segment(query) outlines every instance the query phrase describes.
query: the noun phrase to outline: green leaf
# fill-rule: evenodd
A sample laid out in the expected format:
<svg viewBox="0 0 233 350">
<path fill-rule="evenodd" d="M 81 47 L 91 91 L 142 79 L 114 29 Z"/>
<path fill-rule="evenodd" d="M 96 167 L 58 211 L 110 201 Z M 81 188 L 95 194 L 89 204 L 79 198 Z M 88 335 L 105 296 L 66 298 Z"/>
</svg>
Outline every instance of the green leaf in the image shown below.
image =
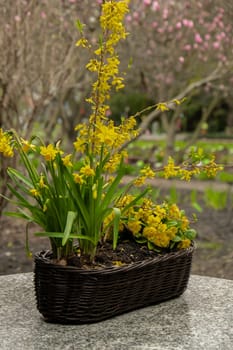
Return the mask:
<svg viewBox="0 0 233 350">
<path fill-rule="evenodd" d="M 152 251 L 160 252 L 161 250 L 154 245 L 154 244 L 149 241 L 148 241 L 147 245 L 149 250 L 154 250 Z"/>
<path fill-rule="evenodd" d="M 179 242 L 183 239 L 179 236 L 176 236 L 171 240 L 174 242 Z"/>
<path fill-rule="evenodd" d="M 133 206 L 133 205 L 137 204 L 140 199 L 145 196 L 145 194 L 151 189 L 147 188 L 144 191 L 138 195 L 128 204 L 122 209 L 122 213 L 123 213 Z"/>
<path fill-rule="evenodd" d="M 64 232 L 49 232 L 46 231 L 42 232 L 38 232 L 34 233 L 35 236 L 42 237 L 57 238 L 63 238 L 64 236 Z"/>
<path fill-rule="evenodd" d="M 77 212 L 69 211 L 68 211 L 66 224 L 64 232 L 64 236 L 62 242 L 62 246 L 64 246 L 67 242 L 68 240 L 72 229 L 73 223 L 77 216 Z"/>
<path fill-rule="evenodd" d="M 103 35 L 99 35 L 99 47 L 102 47 L 103 45 Z"/>
<path fill-rule="evenodd" d="M 85 226 L 85 230 L 88 231 L 88 229 L 90 222 L 90 215 L 87 209 L 86 204 L 82 196 L 80 189 L 77 184 L 74 183 L 73 177 L 66 168 L 65 170 L 64 168 L 64 172 L 67 178 L 68 178 L 68 182 L 70 186 L 68 189 L 70 195 L 73 201 L 76 208 L 77 208 L 78 214 L 82 216 L 82 221 Z"/>
<path fill-rule="evenodd" d="M 19 179 L 22 182 L 27 185 L 28 188 L 32 188 L 33 187 L 32 183 L 28 178 L 23 175 L 18 171 L 15 169 L 9 167 L 7 171 L 8 174 L 14 182 L 15 178 Z"/>
<path fill-rule="evenodd" d="M 191 203 L 194 209 L 195 209 L 199 212 L 202 212 L 203 211 L 202 207 L 198 204 L 197 199 L 197 191 L 195 190 L 194 189 L 191 193 Z"/>
<path fill-rule="evenodd" d="M 142 237 L 136 237 L 134 238 L 137 243 L 142 244 L 146 243 L 147 241 L 147 239 L 141 236 Z"/>
<path fill-rule="evenodd" d="M 9 184 L 7 185 L 9 189 L 14 196 L 19 199 L 19 202 L 11 200 L 12 199 L 8 199 L 10 202 L 26 208 L 31 208 L 32 206 L 30 202 L 25 199 L 22 195 Z"/>
<path fill-rule="evenodd" d="M 168 228 L 178 226 L 178 222 L 175 220 L 171 220 L 166 223 Z"/>
<path fill-rule="evenodd" d="M 26 226 L 26 230 L 25 243 L 25 249 L 28 257 L 32 257 L 32 254 L 29 247 L 29 229 L 28 231 L 29 227 L 29 222 Z"/>
<path fill-rule="evenodd" d="M 76 26 L 76 27 L 81 34 L 83 31 L 83 29 L 85 25 L 83 23 L 82 24 L 80 20 L 76 20 L 75 24 Z"/>
<path fill-rule="evenodd" d="M 113 228 L 113 250 L 115 250 L 117 246 L 119 231 L 119 225 L 121 216 L 121 212 L 119 208 L 113 208 L 114 213 Z"/>
<path fill-rule="evenodd" d="M 202 211 L 203 213 L 203 210 L 201 206 L 196 202 L 192 202 L 192 207 L 197 210 L 197 211 L 201 213 Z"/>
<path fill-rule="evenodd" d="M 11 217 L 15 217 L 20 218 L 27 219 L 27 216 L 23 215 L 25 214 L 14 212 L 4 212 L 4 215 Z"/>
<path fill-rule="evenodd" d="M 34 233 L 35 236 L 40 237 L 57 238 L 63 238 L 64 236 L 64 232 L 49 232 L 46 231 L 42 232 L 38 232 Z M 79 234 L 75 234 L 71 233 L 69 236 L 70 239 L 80 239 L 87 240 L 93 243 L 93 244 L 95 243 L 93 239 L 88 236 Z"/>
<path fill-rule="evenodd" d="M 185 232 L 185 237 L 191 240 L 193 240 L 195 238 L 197 234 L 196 230 L 192 229 L 190 229 Z"/>
<path fill-rule="evenodd" d="M 119 172 L 114 180 L 111 184 L 108 190 L 105 195 L 104 199 L 102 203 L 103 208 L 106 208 L 113 199 L 115 195 L 116 191 L 117 188 L 124 174 L 123 172 Z"/>
</svg>

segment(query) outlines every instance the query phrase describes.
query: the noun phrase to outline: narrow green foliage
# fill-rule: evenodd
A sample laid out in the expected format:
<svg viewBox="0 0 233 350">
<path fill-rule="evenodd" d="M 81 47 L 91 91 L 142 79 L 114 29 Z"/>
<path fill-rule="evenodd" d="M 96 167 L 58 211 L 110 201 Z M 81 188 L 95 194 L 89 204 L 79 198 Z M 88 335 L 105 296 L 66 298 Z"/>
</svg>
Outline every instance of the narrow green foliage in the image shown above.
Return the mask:
<svg viewBox="0 0 233 350">
<path fill-rule="evenodd" d="M 80 33 L 83 33 L 83 30 L 85 25 L 84 24 L 79 21 L 81 20 L 76 20 L 75 24 L 76 26 L 76 27 Z"/>
<path fill-rule="evenodd" d="M 203 210 L 199 203 L 198 204 L 197 196 L 197 192 L 196 190 L 192 190 L 190 196 L 192 207 L 199 212 L 202 212 Z"/>
<path fill-rule="evenodd" d="M 207 188 L 204 193 L 204 198 L 206 205 L 211 207 L 215 209 L 216 210 L 220 210 L 226 208 L 227 204 L 228 193 L 225 191 L 216 191 L 211 188 Z"/>
</svg>

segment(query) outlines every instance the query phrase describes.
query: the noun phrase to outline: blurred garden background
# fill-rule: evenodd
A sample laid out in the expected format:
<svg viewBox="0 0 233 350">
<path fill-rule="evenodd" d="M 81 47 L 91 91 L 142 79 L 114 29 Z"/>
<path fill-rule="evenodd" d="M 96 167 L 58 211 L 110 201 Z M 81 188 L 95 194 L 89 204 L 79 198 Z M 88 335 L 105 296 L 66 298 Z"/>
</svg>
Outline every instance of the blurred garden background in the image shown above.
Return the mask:
<svg viewBox="0 0 233 350">
<path fill-rule="evenodd" d="M 190 217 L 197 216 L 198 220 L 194 225 L 198 232 L 197 247 L 193 265 L 193 273 L 233 279 L 233 88 L 233 6 L 228 0 L 178 0 L 130 0 L 130 13 L 125 17 L 129 35 L 119 48 L 121 68 L 125 75 L 125 89 L 111 97 L 108 117 L 117 122 L 144 109 L 137 120 L 140 131 L 139 137 L 126 146 L 129 154 L 125 181 L 134 176 L 135 172 L 148 161 L 155 170 L 166 164 L 169 156 L 173 156 L 177 163 L 183 163 L 192 149 L 199 149 L 205 162 L 205 153 L 215 155 L 217 163 L 224 164 L 224 170 L 214 178 L 197 177 L 187 184 L 177 180 L 163 180 L 159 178 L 152 181 L 153 194 L 160 202 L 164 199 L 176 202 L 186 210 Z M 2 29 L 0 35 L 0 129 L 15 129 L 27 140 L 34 134 L 41 136 L 50 143 L 63 139 L 63 148 L 69 149 L 75 139 L 75 127 L 78 123 L 87 121 L 90 110 L 85 100 L 90 94 L 92 78 L 85 67 L 89 59 L 86 51 L 75 46 L 79 36 L 76 23 L 77 19 L 86 24 L 85 30 L 90 41 L 94 43 L 99 40 L 98 22 L 102 0 L 8 0 L 0 0 L 0 23 Z M 3 212 L 8 209 L 6 200 L 0 196 L 0 274 L 32 271 L 32 259 L 27 258 L 25 252 L 25 223 L 5 216 Z M 19 159 L 0 159 L 0 192 L 8 197 L 6 167 L 20 165 Z M 146 108 L 160 102 L 176 100 L 183 102 L 165 112 Z M 48 247 L 47 241 L 35 239 L 31 233 L 30 239 L 32 252 Z"/>
</svg>

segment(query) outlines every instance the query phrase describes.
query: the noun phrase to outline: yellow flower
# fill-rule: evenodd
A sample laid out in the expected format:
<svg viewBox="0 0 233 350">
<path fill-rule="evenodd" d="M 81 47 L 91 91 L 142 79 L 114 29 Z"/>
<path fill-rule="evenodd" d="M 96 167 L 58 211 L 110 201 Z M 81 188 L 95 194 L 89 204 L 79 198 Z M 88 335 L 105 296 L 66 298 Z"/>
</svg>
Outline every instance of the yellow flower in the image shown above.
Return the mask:
<svg viewBox="0 0 233 350">
<path fill-rule="evenodd" d="M 137 178 L 136 178 L 133 183 L 134 183 L 134 185 L 139 187 L 145 184 L 146 178 L 145 176 L 141 176 Z"/>
<path fill-rule="evenodd" d="M 79 184 L 82 185 L 84 182 L 83 176 L 77 173 L 73 173 L 74 181 Z"/>
<path fill-rule="evenodd" d="M 0 147 L 0 152 L 4 154 L 2 155 L 8 158 L 9 158 L 13 157 L 14 153 L 12 148 L 8 145 L 5 146 L 3 150 L 1 147 L 1 144 Z"/>
<path fill-rule="evenodd" d="M 29 192 L 35 197 L 39 197 L 40 193 L 37 189 L 33 188 L 32 190 L 31 188 Z"/>
<path fill-rule="evenodd" d="M 107 1 L 102 4 L 102 13 L 100 17 L 100 23 L 102 31 L 102 40 L 98 48 L 94 52 L 96 58 L 90 60 L 86 66 L 86 68 L 92 72 L 97 72 L 97 80 L 92 85 L 92 95 L 86 100 L 91 104 L 93 112 L 88 120 L 94 125 L 93 130 L 95 130 L 97 120 L 105 119 L 107 107 L 105 103 L 110 97 L 110 91 L 113 87 L 117 91 L 124 87 L 123 78 L 119 76 L 119 67 L 120 61 L 114 48 L 121 39 L 125 39 L 127 34 L 123 23 L 123 19 L 126 13 L 129 11 L 128 6 L 129 0 L 116 1 Z M 76 45 L 86 47 L 84 48 L 90 47 L 88 40 L 82 37 L 81 39 L 77 41 Z M 111 141 L 108 138 L 108 145 Z"/>
<path fill-rule="evenodd" d="M 44 182 L 44 177 L 42 174 L 40 177 L 39 183 L 39 187 L 42 188 L 48 188 L 48 187 Z"/>
<path fill-rule="evenodd" d="M 62 153 L 61 151 L 56 148 L 51 144 L 50 143 L 47 147 L 45 146 L 41 146 L 40 149 L 40 154 L 44 157 L 46 161 L 53 161 L 58 153 Z"/>
<path fill-rule="evenodd" d="M 96 59 L 91 59 L 87 65 L 86 66 L 87 69 L 92 72 L 97 72 L 99 70 L 100 66 L 100 62 Z"/>
<path fill-rule="evenodd" d="M 174 177 L 178 175 L 178 173 L 179 167 L 175 166 L 174 161 L 171 157 L 169 157 L 167 166 L 164 167 L 164 176 L 165 178 Z"/>
<path fill-rule="evenodd" d="M 76 42 L 76 46 L 81 46 L 87 48 L 85 47 L 90 47 L 88 40 L 86 38 L 82 38 L 80 39 Z"/>
<path fill-rule="evenodd" d="M 156 228 L 152 226 L 148 226 L 143 229 L 143 236 L 149 240 L 151 242 L 157 246 L 162 248 L 166 248 L 168 247 L 170 242 L 170 238 L 166 231 L 167 230 L 167 226 L 164 224 L 160 223 Z"/>
<path fill-rule="evenodd" d="M 157 246 L 162 248 L 166 248 L 168 247 L 170 242 L 170 238 L 167 234 L 163 233 L 160 233 L 160 232 L 154 237 L 153 238 L 152 243 L 153 243 Z"/>
<path fill-rule="evenodd" d="M 179 173 L 180 177 L 181 175 L 181 180 L 190 181 L 193 174 L 193 173 L 194 172 L 190 171 L 184 169 L 181 169 Z"/>
<path fill-rule="evenodd" d="M 167 230 L 167 235 L 169 236 L 170 240 L 174 239 L 178 231 L 178 228 L 174 226 L 173 226 L 168 229 Z"/>
<path fill-rule="evenodd" d="M 3 132 L 3 131 L 0 127 L 0 153 L 2 153 L 4 157 L 13 157 L 14 153 L 13 151 L 13 147 L 11 146 L 11 142 L 12 138 L 7 132 Z"/>
<path fill-rule="evenodd" d="M 164 111 L 168 111 L 169 109 L 166 103 L 158 103 L 156 107 L 156 109 L 162 111 L 163 112 Z"/>
<path fill-rule="evenodd" d="M 181 229 L 184 231 L 188 229 L 189 225 L 189 221 L 187 217 L 185 216 L 183 216 L 181 222 Z"/>
<path fill-rule="evenodd" d="M 47 204 L 49 203 L 49 199 L 47 199 L 43 205 L 43 210 L 42 208 L 43 212 L 45 212 L 49 209 L 48 208 Z"/>
<path fill-rule="evenodd" d="M 163 206 L 157 205 L 156 204 L 154 211 L 155 215 L 161 218 L 161 219 L 165 218 L 167 214 L 166 210 Z"/>
<path fill-rule="evenodd" d="M 121 154 L 114 154 L 105 165 L 104 168 L 104 170 L 110 173 L 112 173 L 116 170 L 119 165 L 121 158 Z"/>
<path fill-rule="evenodd" d="M 169 208 L 169 210 L 168 214 L 170 218 L 177 219 L 181 218 L 181 212 L 177 205 L 176 204 L 172 204 Z"/>
<path fill-rule="evenodd" d="M 74 145 L 75 150 L 80 152 L 83 153 L 85 152 L 86 148 L 86 140 L 79 137 L 77 137 L 75 142 L 73 143 Z"/>
<path fill-rule="evenodd" d="M 143 232 L 143 236 L 144 236 L 148 239 L 150 240 L 153 239 L 154 236 L 156 235 L 157 231 L 155 227 L 151 226 L 146 226 L 145 228 L 144 226 Z"/>
<path fill-rule="evenodd" d="M 130 203 L 134 198 L 134 196 L 130 194 L 127 194 L 123 196 L 119 201 L 118 206 L 120 207 L 124 207 Z"/>
<path fill-rule="evenodd" d="M 191 244 L 191 241 L 189 239 L 185 239 L 183 240 L 177 245 L 178 249 L 184 249 L 188 248 Z"/>
<path fill-rule="evenodd" d="M 214 160 L 215 160 L 215 159 L 214 155 L 213 157 L 208 165 L 205 166 L 205 171 L 208 177 L 215 177 L 217 172 L 223 170 L 223 167 L 219 165 L 216 164 Z"/>
<path fill-rule="evenodd" d="M 161 222 L 162 218 L 162 217 L 155 215 L 157 216 L 153 215 L 149 215 L 149 216 L 146 221 L 146 223 L 150 226 L 156 226 Z"/>
<path fill-rule="evenodd" d="M 84 166 L 80 169 L 80 173 L 84 175 L 85 176 L 90 177 L 95 175 L 95 171 L 89 166 L 91 165 L 86 165 Z"/>
<path fill-rule="evenodd" d="M 92 191 L 93 199 L 96 199 L 97 197 L 97 187 L 96 182 L 92 187 Z"/>
<path fill-rule="evenodd" d="M 149 165 L 140 170 L 140 173 L 144 176 L 146 176 L 146 178 L 154 178 L 155 174 L 155 172 L 151 169 Z"/>
<path fill-rule="evenodd" d="M 64 157 L 62 159 L 63 164 L 68 167 L 73 167 L 73 165 L 71 161 L 71 159 L 72 155 L 70 154 L 69 154 Z"/>
<path fill-rule="evenodd" d="M 128 220 L 127 226 L 130 231 L 135 235 L 140 232 L 141 228 L 141 222 L 137 220 L 138 221 L 131 220 L 129 222 Z"/>
<path fill-rule="evenodd" d="M 22 147 L 22 148 L 24 152 L 28 152 L 30 150 L 35 150 L 36 148 L 37 147 L 29 142 L 29 141 L 22 138 L 21 137 Z"/>
<path fill-rule="evenodd" d="M 117 134 L 115 131 L 115 127 L 110 123 L 107 125 L 102 124 L 104 123 L 98 122 L 97 122 L 96 126 L 96 130 L 95 135 L 97 140 L 102 144 L 104 144 L 110 146 L 110 147 L 114 145 L 114 143 L 118 135 Z"/>
</svg>

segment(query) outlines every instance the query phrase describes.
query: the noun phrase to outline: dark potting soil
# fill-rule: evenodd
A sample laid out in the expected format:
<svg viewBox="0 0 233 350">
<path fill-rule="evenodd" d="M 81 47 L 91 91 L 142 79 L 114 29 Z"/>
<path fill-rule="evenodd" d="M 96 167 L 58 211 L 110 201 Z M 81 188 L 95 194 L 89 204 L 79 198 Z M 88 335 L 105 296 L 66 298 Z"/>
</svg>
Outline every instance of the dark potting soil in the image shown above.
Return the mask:
<svg viewBox="0 0 233 350">
<path fill-rule="evenodd" d="M 77 255 L 70 257 L 67 261 L 67 265 L 75 266 L 85 268 L 97 268 L 117 266 L 121 266 L 135 262 L 139 262 L 154 257 L 159 254 L 154 251 L 149 251 L 146 246 L 137 243 L 133 241 L 129 241 L 125 240 L 125 241 L 120 242 L 114 251 L 111 242 L 106 242 L 99 246 L 94 260 L 91 264 L 85 256 L 81 258 Z M 66 264 L 65 260 L 62 264 Z"/>
</svg>

